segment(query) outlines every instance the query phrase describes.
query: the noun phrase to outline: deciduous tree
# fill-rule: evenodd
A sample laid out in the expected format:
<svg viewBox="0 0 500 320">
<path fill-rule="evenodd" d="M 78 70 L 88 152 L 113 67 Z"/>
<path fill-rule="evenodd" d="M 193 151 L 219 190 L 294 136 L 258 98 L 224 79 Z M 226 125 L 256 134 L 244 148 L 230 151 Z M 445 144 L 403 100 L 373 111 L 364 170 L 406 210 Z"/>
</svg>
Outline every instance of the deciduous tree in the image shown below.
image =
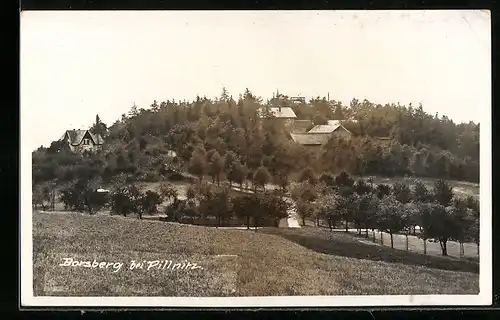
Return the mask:
<svg viewBox="0 0 500 320">
<path fill-rule="evenodd" d="M 390 234 L 391 240 L 391 248 L 395 247 L 394 246 L 393 241 L 393 235 L 403 230 L 405 226 L 405 220 L 402 214 L 403 208 L 402 204 L 393 196 L 389 196 L 383 198 L 380 203 L 378 218 L 379 229 Z"/>
</svg>

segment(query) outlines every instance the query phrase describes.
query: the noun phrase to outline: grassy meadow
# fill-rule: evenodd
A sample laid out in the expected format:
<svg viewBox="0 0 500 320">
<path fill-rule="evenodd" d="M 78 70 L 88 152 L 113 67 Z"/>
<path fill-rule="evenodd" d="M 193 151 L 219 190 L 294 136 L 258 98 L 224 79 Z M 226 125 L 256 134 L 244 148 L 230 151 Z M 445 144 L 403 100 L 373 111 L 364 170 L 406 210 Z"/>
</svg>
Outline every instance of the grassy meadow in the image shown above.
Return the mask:
<svg viewBox="0 0 500 320">
<path fill-rule="evenodd" d="M 35 295 L 87 296 L 241 296 L 318 295 L 475 294 L 479 292 L 478 263 L 474 262 L 443 257 L 427 256 L 411 252 L 362 243 L 355 235 L 314 228 L 287 229 L 263 228 L 258 231 L 224 229 L 142 220 L 126 217 L 58 212 L 48 213 L 34 212 L 33 217 L 33 241 L 34 285 Z M 147 271 L 148 261 L 166 261 L 195 264 L 201 267 L 196 269 L 160 269 L 154 267 Z M 67 257 L 75 260 L 104 262 L 109 268 L 93 268 L 60 266 Z M 144 263 L 144 269 L 130 269 L 130 260 Z"/>
<path fill-rule="evenodd" d="M 436 178 L 412 177 L 389 177 L 373 176 L 373 184 L 386 184 L 391 185 L 395 183 L 402 183 L 410 186 L 410 187 L 414 185 L 416 179 L 422 181 L 428 188 L 432 189 L 437 179 Z M 471 182 L 463 181 L 450 180 L 446 180 L 450 185 L 453 189 L 453 192 L 461 196 L 470 196 L 479 197 L 479 184 Z M 368 181 L 369 177 L 362 177 L 364 179 Z M 352 177 L 355 178 L 361 178 L 359 177 Z"/>
</svg>

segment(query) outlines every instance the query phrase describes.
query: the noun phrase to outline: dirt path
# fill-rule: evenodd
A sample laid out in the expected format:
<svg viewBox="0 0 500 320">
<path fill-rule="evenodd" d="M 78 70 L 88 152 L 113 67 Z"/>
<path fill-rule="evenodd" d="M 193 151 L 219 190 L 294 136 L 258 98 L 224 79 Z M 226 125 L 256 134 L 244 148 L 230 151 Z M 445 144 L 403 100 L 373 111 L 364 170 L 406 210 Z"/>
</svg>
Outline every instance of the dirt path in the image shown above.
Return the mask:
<svg viewBox="0 0 500 320">
<path fill-rule="evenodd" d="M 291 198 L 287 197 L 285 197 L 285 201 L 287 201 L 290 205 L 288 212 L 289 215 L 287 219 L 286 219 L 288 228 L 300 228 L 300 225 L 298 219 L 298 215 L 295 202 Z"/>
<path fill-rule="evenodd" d="M 383 246 L 391 246 L 390 234 L 376 230 L 375 231 L 375 243 L 372 243 L 373 233 L 370 229 L 368 235 L 368 239 L 364 239 L 360 238 L 358 241 L 367 244 L 371 242 L 371 244 L 381 245 L 381 234 L 383 239 Z M 408 249 L 411 251 L 423 254 L 424 247 L 423 240 L 416 236 L 410 235 L 408 237 Z M 466 258 L 478 258 L 477 249 L 477 245 L 473 243 L 464 243 L 464 253 Z M 460 258 L 460 247 L 458 243 L 454 241 L 447 241 L 447 247 L 448 255 L 456 258 Z M 439 256 L 441 255 L 441 248 L 439 243 L 427 241 L 426 246 L 427 254 Z M 406 249 L 406 237 L 402 234 L 394 234 L 393 236 L 394 248 L 404 250 Z M 345 229 L 334 229 L 335 232 L 345 232 Z M 350 233 L 357 233 L 357 229 L 349 229 Z M 361 234 L 365 236 L 365 230 L 362 230 Z"/>
</svg>

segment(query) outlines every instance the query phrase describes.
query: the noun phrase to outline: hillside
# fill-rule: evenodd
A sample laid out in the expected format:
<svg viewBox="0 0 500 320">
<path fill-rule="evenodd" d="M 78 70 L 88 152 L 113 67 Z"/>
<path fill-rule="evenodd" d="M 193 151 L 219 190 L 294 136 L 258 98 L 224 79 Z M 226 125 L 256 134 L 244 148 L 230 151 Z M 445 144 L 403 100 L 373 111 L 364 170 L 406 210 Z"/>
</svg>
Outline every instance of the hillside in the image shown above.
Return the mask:
<svg viewBox="0 0 500 320">
<path fill-rule="evenodd" d="M 115 216 L 93 216 L 71 213 L 33 213 L 34 274 L 35 295 L 90 296 L 131 296 L 135 295 L 158 296 L 248 296 L 283 295 L 355 295 L 400 294 L 478 294 L 478 274 L 463 262 L 437 257 L 425 257 L 427 267 L 403 251 L 383 249 L 361 244 L 354 237 L 347 235 L 331 236 L 328 240 L 328 246 L 319 251 L 313 240 L 321 241 L 321 237 L 309 234 L 309 238 L 303 238 L 305 230 L 266 228 L 261 231 L 231 230 L 134 219 Z M 113 262 L 124 262 L 150 260 L 162 260 L 187 261 L 198 264 L 203 269 L 183 270 L 126 270 L 126 263 L 117 273 L 111 269 L 98 269 L 57 266 L 69 257 L 82 260 Z M 352 255 L 362 248 L 368 259 Z M 439 267 L 470 272 L 444 270 Z"/>
<path fill-rule="evenodd" d="M 479 123 L 455 123 L 445 116 L 439 117 L 426 113 L 421 106 L 417 107 L 390 104 L 376 105 L 366 100 L 360 101 L 353 99 L 349 105 L 320 98 L 294 105 L 284 94 L 265 103 L 247 90 L 239 99 L 235 100 L 224 93 L 217 99 L 197 98 L 190 102 L 154 102 L 148 109 L 135 106 L 109 127 L 97 118 L 90 132 L 104 136 L 103 150 L 86 155 L 72 154 L 61 142 L 54 142 L 47 148 L 42 147 L 33 152 L 33 176 L 34 184 L 54 183 L 60 185 L 79 179 L 100 179 L 104 183 L 114 182 L 122 176 L 129 181 L 155 182 L 173 178 L 176 172 L 189 172 L 196 176 L 217 178 L 221 180 L 244 181 L 250 179 L 260 166 L 269 170 L 272 184 L 285 185 L 299 177 L 303 171 L 312 168 L 318 176 L 325 172 L 335 174 L 345 171 L 356 176 L 409 176 L 473 182 L 477 183 L 479 178 Z M 330 119 L 351 119 L 344 123 L 351 133 L 350 139 L 340 139 L 333 137 L 323 145 L 311 148 L 293 142 L 290 138 L 290 126 L 273 119 L 261 120 L 258 111 L 266 106 L 291 105 L 297 120 L 309 120 L 316 124 L 324 123 Z"/>
</svg>

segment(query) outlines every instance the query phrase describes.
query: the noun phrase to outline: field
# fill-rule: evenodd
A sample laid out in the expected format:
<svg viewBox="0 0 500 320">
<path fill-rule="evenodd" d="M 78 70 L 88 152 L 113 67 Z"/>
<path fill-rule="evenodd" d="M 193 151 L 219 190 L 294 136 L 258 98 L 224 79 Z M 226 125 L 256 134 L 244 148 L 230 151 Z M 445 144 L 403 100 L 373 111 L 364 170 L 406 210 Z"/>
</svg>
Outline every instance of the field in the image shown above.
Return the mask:
<svg viewBox="0 0 500 320">
<path fill-rule="evenodd" d="M 412 186 L 417 179 L 423 182 L 428 188 L 433 188 L 434 184 L 437 179 L 433 178 L 426 178 L 418 177 L 420 178 L 410 177 L 407 178 L 403 177 L 387 177 L 373 176 L 373 184 L 380 184 L 382 183 L 391 185 L 397 182 Z M 453 188 L 453 192 L 461 196 L 472 196 L 479 197 L 479 184 L 477 183 L 468 182 L 464 181 L 446 180 Z M 370 177 L 362 177 L 366 180 Z"/>
<path fill-rule="evenodd" d="M 313 228 L 290 229 L 264 228 L 257 231 L 219 229 L 113 216 L 70 213 L 33 213 L 33 243 L 34 283 L 35 295 L 92 296 L 243 296 L 310 295 L 457 294 L 475 294 L 479 293 L 478 263 L 431 256 L 362 243 L 354 235 Z M 60 266 L 66 258 L 100 264 L 109 268 L 95 268 Z M 199 266 L 174 270 L 164 264 L 164 260 Z M 130 269 L 130 261 L 145 261 L 142 269 Z"/>
</svg>

